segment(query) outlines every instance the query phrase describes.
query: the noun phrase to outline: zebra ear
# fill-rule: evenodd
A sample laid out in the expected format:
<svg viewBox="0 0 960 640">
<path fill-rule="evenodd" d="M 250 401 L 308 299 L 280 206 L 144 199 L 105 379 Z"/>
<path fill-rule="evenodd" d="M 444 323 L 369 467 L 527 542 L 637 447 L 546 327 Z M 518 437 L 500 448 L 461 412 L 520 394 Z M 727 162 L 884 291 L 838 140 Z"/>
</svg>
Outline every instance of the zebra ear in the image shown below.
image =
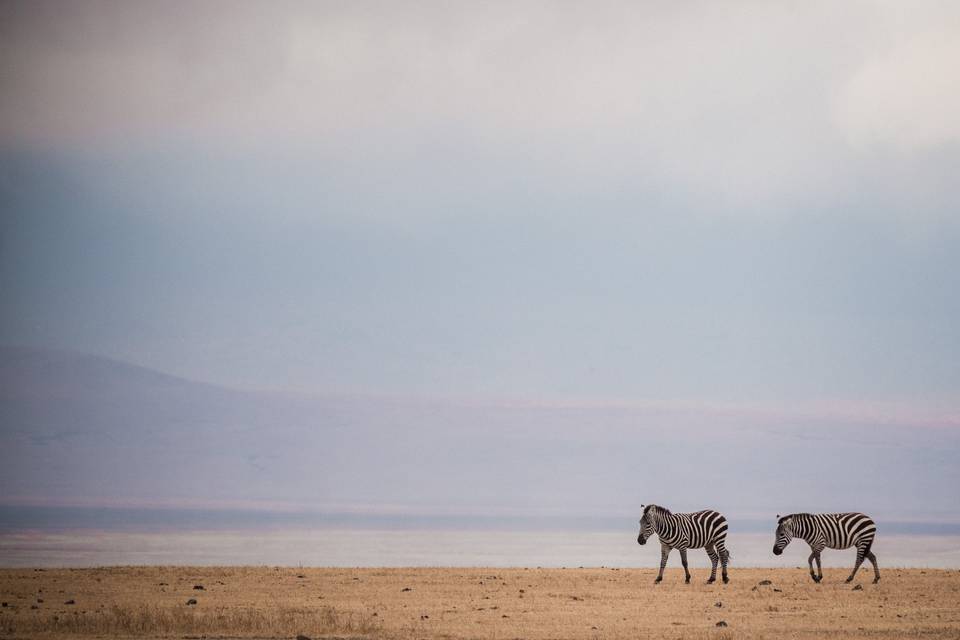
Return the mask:
<svg viewBox="0 0 960 640">
<path fill-rule="evenodd" d="M 777 518 L 779 519 L 781 517 L 780 514 L 777 514 Z"/>
</svg>

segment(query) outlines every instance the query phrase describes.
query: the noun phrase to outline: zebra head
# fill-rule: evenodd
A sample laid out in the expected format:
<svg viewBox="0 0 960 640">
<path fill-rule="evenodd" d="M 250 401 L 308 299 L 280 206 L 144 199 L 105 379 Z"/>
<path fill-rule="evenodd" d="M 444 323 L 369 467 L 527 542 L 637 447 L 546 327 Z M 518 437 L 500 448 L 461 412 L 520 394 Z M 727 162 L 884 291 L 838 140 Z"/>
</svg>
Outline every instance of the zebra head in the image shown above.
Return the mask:
<svg viewBox="0 0 960 640">
<path fill-rule="evenodd" d="M 657 517 L 658 517 L 660 508 L 655 505 L 645 505 L 643 515 L 640 521 L 640 531 L 638 537 L 638 543 L 643 546 L 649 538 L 655 533 L 655 526 Z"/>
<path fill-rule="evenodd" d="M 792 515 L 781 517 L 778 514 L 778 526 L 776 532 L 776 536 L 773 551 L 774 555 L 781 555 L 786 546 L 789 544 L 794 536 L 794 525 Z"/>
</svg>

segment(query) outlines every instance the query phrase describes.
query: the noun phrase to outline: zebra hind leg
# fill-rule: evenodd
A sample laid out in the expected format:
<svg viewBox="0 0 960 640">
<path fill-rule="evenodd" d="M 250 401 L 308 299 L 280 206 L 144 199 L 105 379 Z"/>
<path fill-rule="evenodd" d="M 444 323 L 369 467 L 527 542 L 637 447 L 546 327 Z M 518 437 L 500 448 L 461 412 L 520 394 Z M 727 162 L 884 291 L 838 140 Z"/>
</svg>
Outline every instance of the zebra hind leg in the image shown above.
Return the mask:
<svg viewBox="0 0 960 640">
<path fill-rule="evenodd" d="M 712 564 L 712 568 L 711 572 L 710 577 L 707 581 L 708 584 L 714 583 L 716 578 L 717 566 L 718 566 L 719 556 L 714 546 L 708 546 L 705 550 L 710 558 Z"/>
<path fill-rule="evenodd" d="M 729 583 L 728 571 L 727 571 L 730 554 L 728 550 L 726 549 L 724 540 L 719 540 L 716 546 L 718 550 L 722 566 L 722 580 L 724 584 Z"/>
<path fill-rule="evenodd" d="M 871 550 L 866 552 L 866 558 L 869 559 L 873 566 L 875 574 L 875 577 L 873 581 L 874 584 L 878 583 L 880 579 L 880 574 L 876 557 Z"/>
<path fill-rule="evenodd" d="M 845 582 L 848 583 L 852 582 L 860 567 L 864 559 L 867 549 L 866 545 L 858 547 L 856 560 L 855 565 L 852 572 Z"/>
</svg>

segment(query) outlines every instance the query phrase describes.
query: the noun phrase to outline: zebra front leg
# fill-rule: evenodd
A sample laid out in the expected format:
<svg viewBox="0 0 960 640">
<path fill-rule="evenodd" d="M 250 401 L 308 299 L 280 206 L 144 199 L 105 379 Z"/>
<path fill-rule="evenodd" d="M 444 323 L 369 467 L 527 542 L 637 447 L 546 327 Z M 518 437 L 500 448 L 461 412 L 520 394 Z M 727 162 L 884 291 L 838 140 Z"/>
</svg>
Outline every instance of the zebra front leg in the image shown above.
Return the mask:
<svg viewBox="0 0 960 640">
<path fill-rule="evenodd" d="M 729 580 L 727 571 L 730 554 L 726 548 L 723 539 L 717 543 L 717 548 L 718 548 L 722 566 L 722 579 L 724 584 L 729 583 Z"/>
<path fill-rule="evenodd" d="M 714 583 L 716 578 L 716 574 L 719 557 L 714 546 L 709 546 L 704 549 L 710 558 L 712 564 L 712 568 L 711 572 L 710 577 L 707 581 L 707 585 L 708 584 Z"/>
<path fill-rule="evenodd" d="M 661 560 L 658 577 L 655 579 L 655 584 L 662 582 L 664 570 L 667 563 L 667 559 L 672 547 L 662 542 L 661 547 Z"/>
<path fill-rule="evenodd" d="M 873 551 L 868 551 L 866 556 L 871 562 L 873 566 L 875 574 L 875 577 L 873 581 L 874 584 L 878 583 L 880 579 L 880 574 L 876 557 L 872 552 Z"/>
<path fill-rule="evenodd" d="M 684 548 L 679 548 L 681 559 L 685 574 L 685 583 L 688 584 L 690 583 L 690 579 L 691 577 L 688 569 L 687 554 L 687 550 Z"/>
<path fill-rule="evenodd" d="M 821 575 L 819 576 L 815 573 L 813 563 L 814 563 L 815 558 L 819 569 L 820 565 L 820 558 L 819 553 L 815 550 L 813 550 L 808 558 L 808 561 L 811 578 L 812 578 L 814 582 L 820 582 L 822 578 L 822 569 L 821 571 Z"/>
<path fill-rule="evenodd" d="M 848 583 L 852 582 L 860 567 L 865 557 L 866 547 L 858 547 L 856 560 L 855 565 L 852 572 L 845 582 Z"/>
</svg>

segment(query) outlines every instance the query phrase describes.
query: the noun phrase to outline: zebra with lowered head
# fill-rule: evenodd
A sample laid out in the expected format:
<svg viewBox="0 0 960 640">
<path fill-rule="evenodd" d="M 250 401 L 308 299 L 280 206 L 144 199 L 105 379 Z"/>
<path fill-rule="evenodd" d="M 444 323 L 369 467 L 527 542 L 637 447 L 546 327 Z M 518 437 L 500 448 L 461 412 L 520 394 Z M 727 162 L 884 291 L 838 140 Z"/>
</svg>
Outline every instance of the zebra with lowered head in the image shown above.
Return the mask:
<svg viewBox="0 0 960 640">
<path fill-rule="evenodd" d="M 857 555 L 854 569 L 845 582 L 852 582 L 864 559 L 869 559 L 873 566 L 875 575 L 873 582 L 876 583 L 881 579 L 876 558 L 871 549 L 876 534 L 876 525 L 871 518 L 861 513 L 843 513 L 821 514 L 797 513 L 779 517 L 773 554 L 780 555 L 794 537 L 807 541 L 812 551 L 808 559 L 812 579 L 816 582 L 820 582 L 823 576 L 820 555 L 824 548 L 838 549 L 857 548 Z M 813 563 L 816 559 L 818 573 L 814 573 Z"/>
<path fill-rule="evenodd" d="M 687 559 L 687 549 L 704 548 L 712 563 L 712 569 L 708 584 L 715 582 L 718 559 L 722 564 L 722 579 L 725 584 L 729 582 L 727 571 L 729 552 L 724 545 L 728 527 L 727 522 L 723 515 L 713 510 L 674 514 L 666 508 L 653 504 L 645 506 L 641 520 L 638 542 L 642 546 L 654 534 L 658 535 L 661 545 L 661 562 L 658 576 L 654 583 L 661 583 L 669 552 L 675 547 L 679 550 L 685 574 L 685 583 L 691 582 Z"/>
</svg>

